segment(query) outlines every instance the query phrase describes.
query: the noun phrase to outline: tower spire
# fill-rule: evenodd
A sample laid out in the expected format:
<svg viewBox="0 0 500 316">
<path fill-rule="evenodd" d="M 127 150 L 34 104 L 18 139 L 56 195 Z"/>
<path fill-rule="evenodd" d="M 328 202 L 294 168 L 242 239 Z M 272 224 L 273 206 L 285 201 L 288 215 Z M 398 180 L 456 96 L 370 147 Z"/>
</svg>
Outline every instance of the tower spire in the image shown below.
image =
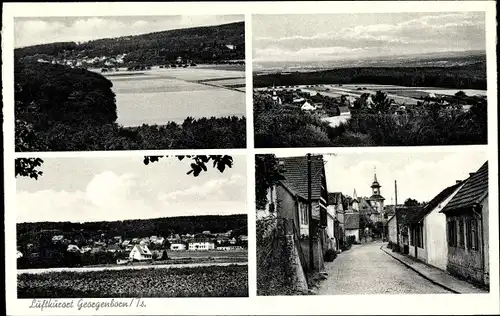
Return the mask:
<svg viewBox="0 0 500 316">
<path fill-rule="evenodd" d="M 353 195 L 353 199 L 356 200 L 358 199 L 356 191 L 356 189 L 354 189 Z"/>
<path fill-rule="evenodd" d="M 377 181 L 376 170 L 376 166 L 374 166 L 374 182 L 379 182 Z"/>
</svg>

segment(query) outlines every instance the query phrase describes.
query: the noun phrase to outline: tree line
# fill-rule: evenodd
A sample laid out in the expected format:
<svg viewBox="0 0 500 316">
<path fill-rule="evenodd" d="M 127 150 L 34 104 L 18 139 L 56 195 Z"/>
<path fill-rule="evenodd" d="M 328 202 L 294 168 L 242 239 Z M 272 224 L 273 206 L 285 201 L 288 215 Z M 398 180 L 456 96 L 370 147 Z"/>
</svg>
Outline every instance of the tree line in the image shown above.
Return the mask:
<svg viewBox="0 0 500 316">
<path fill-rule="evenodd" d="M 486 90 L 487 85 L 486 74 L 486 61 L 463 66 L 441 67 L 363 67 L 341 68 L 321 71 L 307 72 L 279 73 L 256 75 L 253 78 L 254 87 L 268 87 L 273 85 L 284 86 L 326 84 L 377 84 L 407 86 L 414 86 L 437 87 L 460 89 L 477 89 Z"/>
<path fill-rule="evenodd" d="M 15 58 L 18 59 L 39 54 L 43 54 L 58 58 L 96 57 L 105 56 L 115 56 L 121 54 L 127 54 L 124 60 L 126 65 L 130 64 L 159 65 L 174 60 L 178 57 L 192 60 L 197 63 L 212 62 L 245 58 L 245 47 L 244 22 L 238 22 L 221 25 L 180 29 L 131 36 L 126 36 L 115 38 L 99 39 L 81 43 L 65 42 L 36 45 L 15 49 Z M 233 49 L 228 48 L 225 44 L 234 45 Z"/>
</svg>

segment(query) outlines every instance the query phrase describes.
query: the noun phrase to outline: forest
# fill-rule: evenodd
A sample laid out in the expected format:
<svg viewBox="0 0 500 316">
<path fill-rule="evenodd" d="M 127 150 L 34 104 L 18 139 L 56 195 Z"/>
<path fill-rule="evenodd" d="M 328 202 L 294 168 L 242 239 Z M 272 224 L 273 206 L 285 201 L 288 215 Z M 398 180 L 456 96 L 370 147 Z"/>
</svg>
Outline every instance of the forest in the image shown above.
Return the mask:
<svg viewBox="0 0 500 316">
<path fill-rule="evenodd" d="M 487 103 L 485 99 L 464 97 L 471 103 L 471 109 L 465 112 L 458 109 L 449 109 L 441 103 L 429 100 L 421 102 L 413 107 L 407 106 L 406 115 L 393 115 L 395 104 L 391 104 L 386 94 L 378 92 L 373 98 L 374 104 L 369 108 L 362 104 L 365 98 L 359 98 L 350 109 L 352 117 L 346 122 L 334 127 L 323 121 L 317 114 L 301 111 L 300 107 L 289 105 L 275 106 L 267 95 L 254 95 L 254 120 L 255 146 L 260 148 L 354 146 L 405 146 L 458 145 L 487 144 Z M 456 97 L 458 103 L 462 97 Z"/>
<path fill-rule="evenodd" d="M 214 148 L 241 148 L 246 146 L 246 119 L 237 117 L 209 118 L 194 119 L 189 117 L 181 124 L 166 121 L 164 125 L 144 125 L 137 127 L 123 127 L 117 124 L 117 108 L 111 82 L 102 75 L 79 68 L 73 68 L 61 65 L 23 61 L 15 63 L 15 149 L 19 152 L 35 151 L 104 150 L 117 150 L 189 148 L 193 149 Z"/>
<path fill-rule="evenodd" d="M 15 49 L 15 60 L 31 56 L 42 55 L 58 58 L 74 59 L 86 56 L 90 58 L 104 56 L 114 56 L 122 54 L 127 54 L 124 60 L 126 66 L 139 63 L 145 65 L 160 65 L 180 57 L 191 60 L 197 63 L 215 63 L 228 60 L 240 60 L 245 58 L 245 48 L 244 21 L 222 25 L 179 29 L 138 35 L 94 40 L 77 44 L 73 42 L 62 42 L 31 46 Z M 234 45 L 234 49 L 226 48 L 227 44 Z"/>
<path fill-rule="evenodd" d="M 123 238 L 139 238 L 148 237 L 153 235 L 167 237 L 172 233 L 177 234 L 193 234 L 208 231 L 212 233 L 224 233 L 230 230 L 238 234 L 247 235 L 247 215 L 207 215 L 205 216 L 188 216 L 148 219 L 76 223 L 70 222 L 49 222 L 17 223 L 17 243 L 21 244 L 35 240 L 40 239 L 44 234 L 51 238 L 56 234 L 63 234 L 68 237 L 76 237 L 81 236 L 86 238 L 101 237 L 102 233 L 111 238 L 115 236 L 120 236 Z"/>
<path fill-rule="evenodd" d="M 460 89 L 475 89 L 486 90 L 486 61 L 479 61 L 476 63 L 463 66 L 441 67 L 363 67 L 341 68 L 320 71 L 308 72 L 279 73 L 256 75 L 253 76 L 253 83 L 254 87 L 285 86 L 304 85 L 327 84 L 377 84 L 407 86 L 417 86 L 436 87 Z"/>
</svg>

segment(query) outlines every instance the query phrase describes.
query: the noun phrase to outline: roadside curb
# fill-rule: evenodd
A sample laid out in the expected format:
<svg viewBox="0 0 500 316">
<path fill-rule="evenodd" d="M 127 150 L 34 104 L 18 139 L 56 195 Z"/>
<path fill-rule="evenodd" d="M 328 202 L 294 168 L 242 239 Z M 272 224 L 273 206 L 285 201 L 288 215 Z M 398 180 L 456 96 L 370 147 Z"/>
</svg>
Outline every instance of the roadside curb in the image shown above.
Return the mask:
<svg viewBox="0 0 500 316">
<path fill-rule="evenodd" d="M 412 270 L 425 279 L 436 285 L 441 287 L 453 293 L 458 294 L 462 294 L 462 293 L 448 287 L 438 282 L 433 279 L 422 273 L 417 269 L 416 269 L 410 265 L 409 265 L 405 262 L 401 260 L 384 249 L 382 248 L 386 245 L 382 245 L 380 248 L 381 250 L 394 259 L 401 263 L 408 268 Z"/>
</svg>

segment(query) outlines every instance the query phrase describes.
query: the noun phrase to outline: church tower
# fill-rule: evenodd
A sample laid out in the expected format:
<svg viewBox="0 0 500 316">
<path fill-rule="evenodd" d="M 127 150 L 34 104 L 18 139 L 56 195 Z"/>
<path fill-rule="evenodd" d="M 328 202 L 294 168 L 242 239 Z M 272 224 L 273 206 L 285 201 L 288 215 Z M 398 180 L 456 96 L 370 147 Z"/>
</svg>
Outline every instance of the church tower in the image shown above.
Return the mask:
<svg viewBox="0 0 500 316">
<path fill-rule="evenodd" d="M 351 203 L 351 207 L 354 212 L 359 212 L 359 202 L 358 197 L 356 191 L 356 189 L 354 189 L 353 195 Z"/>
<path fill-rule="evenodd" d="M 381 195 L 381 191 L 380 190 L 381 186 L 378 181 L 377 178 L 376 174 L 376 170 L 375 168 L 374 175 L 374 180 L 371 186 L 372 192 L 372 196 L 368 199 L 370 200 L 372 205 L 379 213 L 383 212 L 385 198 Z"/>
<path fill-rule="evenodd" d="M 281 105 L 282 103 L 281 98 L 277 95 L 276 90 L 274 85 L 273 83 L 272 94 L 272 98 L 273 104 L 277 105 Z"/>
</svg>

